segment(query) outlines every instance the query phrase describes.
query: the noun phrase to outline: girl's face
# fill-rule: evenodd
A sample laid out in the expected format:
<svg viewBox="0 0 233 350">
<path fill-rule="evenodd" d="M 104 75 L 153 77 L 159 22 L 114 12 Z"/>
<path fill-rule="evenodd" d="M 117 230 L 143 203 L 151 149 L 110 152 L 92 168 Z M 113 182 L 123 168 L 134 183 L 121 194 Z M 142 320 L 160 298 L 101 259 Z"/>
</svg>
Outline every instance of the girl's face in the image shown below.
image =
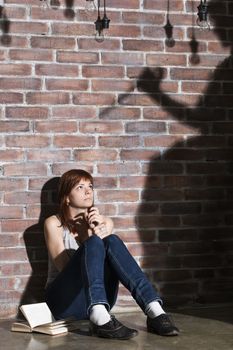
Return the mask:
<svg viewBox="0 0 233 350">
<path fill-rule="evenodd" d="M 93 191 L 93 186 L 91 182 L 89 180 L 81 179 L 79 183 L 74 186 L 70 193 L 67 197 L 67 204 L 71 207 L 79 209 L 86 209 L 92 206 L 93 204 L 93 200 L 94 196 Z"/>
</svg>

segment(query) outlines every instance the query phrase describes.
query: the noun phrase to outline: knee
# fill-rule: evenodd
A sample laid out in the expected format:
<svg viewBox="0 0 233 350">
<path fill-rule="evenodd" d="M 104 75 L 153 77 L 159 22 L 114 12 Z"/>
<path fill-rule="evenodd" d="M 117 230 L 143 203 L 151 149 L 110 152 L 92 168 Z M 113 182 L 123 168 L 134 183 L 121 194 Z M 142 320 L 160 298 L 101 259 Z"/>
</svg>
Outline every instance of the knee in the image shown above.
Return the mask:
<svg viewBox="0 0 233 350">
<path fill-rule="evenodd" d="M 103 242 L 101 238 L 95 235 L 94 235 L 90 237 L 85 241 L 84 242 L 84 246 L 86 246 L 86 247 L 100 250 L 104 248 L 104 246 Z"/>
<path fill-rule="evenodd" d="M 116 245 L 123 244 L 122 240 L 116 235 L 114 234 L 112 234 L 108 236 L 103 239 L 104 243 L 108 245 Z"/>
</svg>

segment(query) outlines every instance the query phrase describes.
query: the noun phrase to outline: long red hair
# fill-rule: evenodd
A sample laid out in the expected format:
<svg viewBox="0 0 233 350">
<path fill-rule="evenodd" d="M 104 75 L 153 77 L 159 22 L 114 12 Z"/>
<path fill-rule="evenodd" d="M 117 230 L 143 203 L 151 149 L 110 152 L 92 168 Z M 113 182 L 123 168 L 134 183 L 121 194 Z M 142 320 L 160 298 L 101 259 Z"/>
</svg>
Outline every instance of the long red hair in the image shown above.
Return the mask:
<svg viewBox="0 0 233 350">
<path fill-rule="evenodd" d="M 58 191 L 59 213 L 59 217 L 62 226 L 68 228 L 71 232 L 72 230 L 72 223 L 71 219 L 69 215 L 69 208 L 67 205 L 67 197 L 70 193 L 73 188 L 82 180 L 89 180 L 93 185 L 93 178 L 91 174 L 84 170 L 80 169 L 71 169 L 63 174 L 60 179 L 59 184 Z"/>
</svg>

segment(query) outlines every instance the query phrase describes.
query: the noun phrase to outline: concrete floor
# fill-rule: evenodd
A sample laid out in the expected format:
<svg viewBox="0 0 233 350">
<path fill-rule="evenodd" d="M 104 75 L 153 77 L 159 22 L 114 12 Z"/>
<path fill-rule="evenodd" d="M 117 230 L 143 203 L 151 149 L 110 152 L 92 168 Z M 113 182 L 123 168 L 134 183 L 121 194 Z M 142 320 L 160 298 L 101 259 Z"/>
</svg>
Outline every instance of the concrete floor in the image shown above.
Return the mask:
<svg viewBox="0 0 233 350">
<path fill-rule="evenodd" d="M 105 347 L 114 350 L 198 350 L 233 350 L 233 305 L 227 305 L 223 306 L 213 306 L 188 309 L 180 309 L 170 312 L 176 324 L 181 329 L 181 335 L 177 337 L 161 337 L 146 332 L 145 323 L 146 317 L 140 312 L 134 312 L 120 313 L 116 314 L 117 318 L 128 326 L 134 327 L 139 330 L 139 336 L 127 341 L 109 340 L 88 336 L 88 321 L 80 321 L 80 329 L 66 335 L 55 336 L 51 336 L 39 334 L 33 334 L 10 332 L 11 320 L 4 320 L 0 321 L 0 349 L 8 350 L 47 350 L 51 349 L 84 350 L 89 349 L 101 350 Z"/>
</svg>

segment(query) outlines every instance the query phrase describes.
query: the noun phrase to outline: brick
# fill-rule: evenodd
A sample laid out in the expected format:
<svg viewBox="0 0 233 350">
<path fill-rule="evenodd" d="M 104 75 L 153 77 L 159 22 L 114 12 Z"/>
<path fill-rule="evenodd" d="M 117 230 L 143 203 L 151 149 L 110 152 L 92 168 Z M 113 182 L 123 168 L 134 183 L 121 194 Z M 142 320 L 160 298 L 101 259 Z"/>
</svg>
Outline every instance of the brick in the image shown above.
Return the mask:
<svg viewBox="0 0 233 350">
<path fill-rule="evenodd" d="M 166 108 L 166 110 L 161 110 L 161 108 L 159 107 L 145 107 L 143 110 L 143 115 L 144 119 L 149 119 L 149 120 L 153 119 L 158 120 L 168 120 L 172 119 L 172 116 L 177 114 L 179 115 L 179 119 L 183 120 L 185 117 L 185 110 L 177 107 L 175 111 L 173 108 Z"/>
<path fill-rule="evenodd" d="M 196 188 L 194 189 L 188 189 L 184 190 L 185 199 L 188 200 L 220 200 L 224 198 L 225 197 L 224 193 L 224 189 L 211 188 L 209 189 L 200 189 Z"/>
<path fill-rule="evenodd" d="M 31 61 L 51 61 L 53 60 L 53 56 L 51 51 L 47 50 L 34 50 L 36 49 L 14 50 L 13 49 L 9 51 L 9 55 L 10 59 L 14 60 Z"/>
<path fill-rule="evenodd" d="M 87 80 L 77 79 L 47 79 L 45 83 L 48 90 L 63 90 L 68 91 L 66 90 L 77 91 L 84 91 L 88 89 L 88 82 Z"/>
<path fill-rule="evenodd" d="M 140 142 L 139 137 L 137 136 L 114 136 L 110 137 L 106 136 L 100 136 L 99 139 L 99 145 L 102 146 L 106 147 L 127 148 L 135 147 L 139 146 Z"/>
<path fill-rule="evenodd" d="M 20 7 L 16 7 L 17 6 L 13 7 L 6 7 L 4 8 L 4 12 L 8 18 L 13 19 L 26 19 L 26 8 Z"/>
<path fill-rule="evenodd" d="M 47 36 L 43 37 L 39 36 L 40 37 L 34 36 L 30 38 L 31 47 L 35 48 L 48 49 L 54 48 L 52 49 L 74 49 L 76 44 L 76 42 L 75 38 L 58 37 L 52 36 Z"/>
<path fill-rule="evenodd" d="M 55 175 L 61 175 L 65 172 L 73 168 L 74 167 L 74 163 L 72 162 L 65 162 L 60 163 L 53 163 L 52 167 L 51 165 L 52 174 Z M 79 168 L 80 168 L 87 171 L 91 173 L 93 173 L 93 165 L 88 164 L 88 165 L 81 163 L 80 165 L 79 163 Z"/>
<path fill-rule="evenodd" d="M 203 150 L 198 150 L 185 148 L 179 149 L 173 148 L 172 150 L 165 154 L 164 155 L 164 159 L 169 160 L 191 160 L 189 161 L 198 160 L 203 160 L 204 158 L 204 152 L 201 151 Z"/>
<path fill-rule="evenodd" d="M 7 177 L 8 178 L 0 177 L 0 184 L 1 188 L 11 189 L 9 190 L 13 191 L 18 190 L 20 188 L 22 190 L 26 190 L 27 186 L 26 179 L 11 178 Z M 13 152 L 12 150 L 11 152 Z"/>
<path fill-rule="evenodd" d="M 83 66 L 82 69 L 82 75 L 83 77 L 94 78 L 123 78 L 124 76 L 124 71 L 123 67 L 102 66 Z"/>
<path fill-rule="evenodd" d="M 7 46 L 12 47 L 27 48 L 28 46 L 28 42 L 26 37 L 15 36 L 11 36 L 7 38 Z"/>
<path fill-rule="evenodd" d="M 225 137 L 221 136 L 208 136 L 204 135 L 206 136 L 200 136 L 196 138 L 189 138 L 187 141 L 187 145 L 188 147 L 203 148 L 214 148 L 216 149 L 217 147 L 224 148 L 225 146 Z"/>
<path fill-rule="evenodd" d="M 203 185 L 203 180 L 202 176 L 185 176 L 187 175 L 179 176 L 174 176 L 176 175 L 170 176 L 169 175 L 164 177 L 164 184 L 166 188 L 169 187 L 169 188 L 174 187 L 172 188 L 189 187 L 195 187 L 195 186 L 199 187 Z"/>
<path fill-rule="evenodd" d="M 156 151 L 152 150 L 143 150 L 139 149 L 135 150 L 134 149 L 132 150 L 121 150 L 120 155 L 121 160 L 134 160 L 141 161 L 150 160 L 156 153 Z M 160 152 L 158 151 L 157 150 L 157 155 L 160 156 Z"/>
<path fill-rule="evenodd" d="M 114 104 L 115 98 L 115 94 L 105 93 L 74 93 L 73 96 L 73 102 L 74 104 L 83 105 L 93 105 L 97 106 L 106 105 L 110 105 Z"/>
<path fill-rule="evenodd" d="M 19 219 L 23 218 L 23 207 L 11 206 L 1 206 L 0 211 L 0 218 L 3 219 Z"/>
<path fill-rule="evenodd" d="M 43 136 L 39 135 L 31 135 L 19 136 L 13 135 L 15 136 L 6 136 L 5 140 L 7 148 L 8 147 L 23 147 L 34 148 L 45 147 L 49 146 L 50 142 L 50 138 L 48 137 Z"/>
<path fill-rule="evenodd" d="M 98 172 L 98 173 L 103 174 L 119 174 L 117 175 L 126 174 L 131 174 L 129 175 L 137 174 L 139 171 L 139 166 L 137 163 L 133 162 L 128 162 L 130 163 L 122 162 L 124 163 L 116 164 L 101 164 L 97 166 Z"/>
<path fill-rule="evenodd" d="M 56 22 L 51 25 L 51 30 L 52 34 L 66 36 L 64 35 L 71 36 L 86 36 L 93 32 L 93 24 L 75 23 L 64 23 L 64 24 L 60 22 L 58 23 L 57 24 Z"/>
<path fill-rule="evenodd" d="M 93 39 L 87 38 L 89 39 L 83 38 L 79 38 L 78 41 L 78 46 L 80 50 L 90 50 L 91 47 L 93 51 L 99 50 L 100 46 L 102 50 L 114 51 L 120 49 L 120 40 L 118 39 L 111 39 L 105 40 L 105 41 L 100 43 Z"/>
<path fill-rule="evenodd" d="M 69 102 L 69 94 L 64 92 L 53 93 L 53 92 L 38 92 L 32 93 L 27 93 L 26 98 L 27 103 L 30 104 L 43 104 L 47 105 L 54 104 L 68 104 Z"/>
<path fill-rule="evenodd" d="M 132 244 L 128 244 L 128 248 L 131 254 L 135 256 L 139 256 L 143 255 L 150 256 L 163 254 L 167 254 L 168 248 L 166 244 L 162 245 L 163 244 L 159 244 L 159 245 L 155 243 L 145 244 L 143 246 L 139 243 L 140 244 L 136 243 Z"/>
<path fill-rule="evenodd" d="M 74 151 L 74 160 L 79 161 L 115 161 L 117 158 L 117 152 L 114 150 L 109 149 L 111 150 L 106 149 L 102 150 L 98 149 L 86 150 L 79 149 Z"/>
<path fill-rule="evenodd" d="M 160 228 L 166 227 L 164 228 L 174 227 L 178 227 L 180 224 L 180 220 L 178 216 L 164 216 L 166 215 L 161 216 L 151 215 L 152 216 L 146 215 L 144 216 L 138 216 L 136 219 L 137 226 L 140 230 L 141 228 L 145 229 Z"/>
<path fill-rule="evenodd" d="M 101 189 L 108 188 L 106 189 L 115 188 L 117 187 L 117 179 L 114 177 L 106 177 L 100 176 L 102 177 L 96 177 L 94 181 L 94 185 L 96 189 Z M 98 206 L 99 208 L 99 205 Z"/>
<path fill-rule="evenodd" d="M 0 258 L 3 262 L 4 260 L 7 261 L 27 261 L 27 255 L 25 249 L 26 248 L 0 248 Z M 8 282 L 6 278 L 5 280 L 7 282 Z M 2 280 L 1 282 L 3 282 Z M 12 282 L 12 279 L 11 280 Z"/>
<path fill-rule="evenodd" d="M 86 63 L 93 64 L 99 63 L 99 54 L 94 52 L 78 52 L 62 51 L 58 51 L 57 54 L 57 62 L 66 63 L 80 63 L 88 64 Z"/>
<path fill-rule="evenodd" d="M 180 137 L 168 135 L 156 135 L 156 137 L 152 136 L 148 136 L 144 137 L 144 145 L 147 147 L 172 147 L 175 143 L 177 148 L 177 142 L 183 142 L 184 140 L 182 136 Z"/>
<path fill-rule="evenodd" d="M 139 40 L 127 39 L 123 39 L 122 42 L 123 46 L 123 50 L 140 51 L 146 52 L 147 51 L 163 51 L 163 43 L 162 41 L 150 40 Z"/>
<path fill-rule="evenodd" d="M 167 161 L 160 162 L 158 159 L 158 157 L 156 157 L 151 160 L 149 171 L 151 175 L 154 174 L 154 175 L 161 174 L 169 175 L 174 174 L 183 174 L 183 165 L 177 162 L 173 162 Z M 145 166 L 145 170 L 143 166 L 142 171 L 143 173 L 148 172 L 148 168 L 149 167 Z"/>
<path fill-rule="evenodd" d="M 41 79 L 33 78 L 19 78 L 13 77 L 15 78 L 10 78 L 6 77 L 8 78 L 0 78 L 0 89 L 21 90 L 40 90 L 42 86 L 42 84 Z"/>
<path fill-rule="evenodd" d="M 98 122 L 94 121 L 96 122 L 80 122 L 79 127 L 80 132 L 83 133 L 110 133 L 108 134 L 122 133 L 123 131 L 123 127 L 121 122 Z"/>
<path fill-rule="evenodd" d="M 22 103 L 23 101 L 23 94 L 19 93 L 9 92 L 0 92 L 0 103 L 3 104 L 9 104 Z"/>
<path fill-rule="evenodd" d="M 139 119 L 140 117 L 140 110 L 139 108 L 115 107 L 107 111 L 106 110 L 105 108 L 100 108 L 100 113 L 99 117 L 100 119 L 115 120 L 132 120 Z"/>
<path fill-rule="evenodd" d="M 175 43 L 176 53 L 180 53 L 184 54 L 185 53 L 190 54 L 190 41 L 186 41 L 184 40 L 178 41 L 178 39 Z M 206 42 L 200 42 L 198 46 L 198 52 L 201 53 L 206 53 L 207 51 L 207 46 Z M 165 46 L 165 52 L 173 52 L 174 50 L 174 48 L 173 47 Z M 194 78 L 193 80 L 195 80 Z"/>
<path fill-rule="evenodd" d="M 122 14 L 123 22 L 128 23 L 147 24 L 158 25 L 162 25 L 164 22 L 165 18 L 164 14 L 160 13 L 159 14 L 155 13 L 139 12 L 132 12 L 122 11 Z"/>
<path fill-rule="evenodd" d="M 36 132 L 43 133 L 55 132 L 58 133 L 70 133 L 77 132 L 77 123 L 74 121 L 68 121 L 65 123 L 59 120 L 55 120 L 51 121 L 43 121 L 35 122 L 35 126 L 34 129 Z"/>
<path fill-rule="evenodd" d="M 138 191 L 132 190 L 102 190 L 98 192 L 98 199 L 102 202 L 126 202 L 133 202 L 138 200 Z"/>
<path fill-rule="evenodd" d="M 184 241 L 188 242 L 189 241 L 196 241 L 198 238 L 198 231 L 194 229 L 178 229 L 172 230 L 174 229 L 169 230 L 165 229 L 166 230 L 159 230 L 159 241 L 164 242 L 169 242 Z"/>
<path fill-rule="evenodd" d="M 185 80 L 204 80 L 206 81 L 210 79 L 210 77 L 211 71 L 208 69 L 192 69 L 192 70 L 184 68 L 172 68 L 171 71 L 171 77 L 172 79 Z"/>
<path fill-rule="evenodd" d="M 35 176 L 42 175 L 47 175 L 47 168 L 45 164 L 35 162 L 33 163 L 25 163 L 9 164 L 5 164 L 3 168 L 4 168 L 4 175 L 7 176 L 24 176 L 25 174 L 30 175 L 37 175 Z"/>
<path fill-rule="evenodd" d="M 29 131 L 29 123 L 25 121 L 1 121 L 0 119 L 0 128 L 1 132 L 22 132 Z"/>
<path fill-rule="evenodd" d="M 191 163 L 186 165 L 186 170 L 188 174 L 221 174 L 225 173 L 225 168 L 224 164 L 209 162 L 198 163 L 194 162 L 196 163 Z"/>
<path fill-rule="evenodd" d="M 40 193 L 38 192 L 31 192 L 33 191 L 27 192 L 26 191 L 22 192 L 17 191 L 13 193 L 5 193 L 4 198 L 4 202 L 7 204 L 23 204 L 40 203 Z"/>
<path fill-rule="evenodd" d="M 54 142 L 53 142 L 55 147 L 72 148 L 87 147 L 91 147 L 95 146 L 95 138 L 91 136 L 79 136 L 71 135 L 69 136 L 55 136 L 54 138 Z"/>
<path fill-rule="evenodd" d="M 139 9 L 140 5 L 140 4 L 139 0 L 132 0 L 128 3 L 124 3 L 126 2 L 123 0 L 112 0 L 110 4 L 109 5 L 110 10 L 111 8 L 128 9 Z"/>
<path fill-rule="evenodd" d="M 181 190 L 175 189 L 166 189 L 162 190 L 158 189 L 153 189 L 147 188 L 149 189 L 144 190 L 142 194 L 142 199 L 146 200 L 147 201 L 178 201 L 183 199 L 183 194 Z"/>
<path fill-rule="evenodd" d="M 192 93 L 197 93 L 204 92 L 204 91 L 206 88 L 206 82 L 182 82 L 181 88 L 183 92 Z M 214 83 L 210 83 L 208 86 L 212 89 L 210 90 L 214 92 L 216 91 L 216 94 L 219 93 L 220 89 L 220 84 L 215 82 Z"/>
<path fill-rule="evenodd" d="M 119 26 L 120 25 L 114 25 L 114 23 L 113 22 L 109 29 L 109 36 L 113 37 L 117 37 L 128 38 L 128 37 L 132 38 L 136 38 L 141 37 L 141 31 L 140 26 L 132 25 L 127 25 L 123 24 Z"/>
<path fill-rule="evenodd" d="M 148 178 L 144 176 L 129 176 L 125 177 L 125 176 L 120 178 L 120 188 L 143 188 L 148 180 Z M 160 179 L 157 177 L 150 177 L 150 185 L 152 188 L 160 185 Z"/>
<path fill-rule="evenodd" d="M 165 203 L 161 205 L 161 214 L 164 215 L 176 215 L 195 214 L 201 213 L 201 211 L 202 207 L 200 203 L 192 202 L 184 202 L 176 203 L 172 202 L 174 203 Z"/>
<path fill-rule="evenodd" d="M 79 70 L 78 66 L 57 64 L 36 64 L 35 69 L 35 71 L 37 75 L 54 76 L 71 77 L 75 77 L 79 75 Z"/>
<path fill-rule="evenodd" d="M 121 91 L 125 92 L 132 91 L 134 88 L 134 84 L 132 81 L 122 80 L 103 80 L 93 79 L 91 83 L 91 87 L 93 91 Z"/>
<path fill-rule="evenodd" d="M 27 152 L 27 159 L 30 161 L 38 161 L 36 160 L 40 159 L 40 161 L 45 161 L 49 162 L 54 161 L 68 161 L 72 158 L 71 157 L 70 151 L 58 150 L 53 151 L 46 149 L 45 150 L 41 150 L 31 151 L 31 150 Z"/>
<path fill-rule="evenodd" d="M 187 135 L 188 134 L 195 135 L 199 135 L 200 133 L 200 124 L 196 123 L 189 123 L 189 125 L 180 123 L 181 122 L 173 122 L 169 124 L 169 134 L 183 134 Z M 207 127 L 209 126 L 206 126 L 206 130 L 208 130 Z M 204 125 L 202 124 L 201 126 L 203 127 Z"/>
<path fill-rule="evenodd" d="M 19 107 L 15 106 L 17 107 L 7 107 L 6 110 L 6 116 L 7 118 L 18 119 L 47 119 L 48 117 L 48 108 L 44 107 Z"/>
<path fill-rule="evenodd" d="M 166 131 L 166 126 L 164 122 L 152 122 L 154 121 L 149 122 L 143 121 L 145 122 L 130 122 L 126 123 L 126 127 L 125 128 L 127 133 L 151 133 L 155 134 L 160 133 L 165 133 Z"/>
<path fill-rule="evenodd" d="M 160 66 L 185 66 L 186 62 L 186 57 L 185 55 L 159 54 L 153 55 L 155 54 L 148 54 L 146 57 L 146 61 L 148 65 L 153 66 L 153 65 Z"/>
<path fill-rule="evenodd" d="M 96 117 L 96 108 L 87 106 L 89 107 L 83 106 L 82 107 L 76 106 L 68 106 L 64 107 L 60 106 L 62 107 L 53 107 L 52 110 L 52 114 L 54 118 L 60 118 L 64 119 L 64 115 L 66 115 L 67 118 L 76 119 L 92 119 Z"/>
<path fill-rule="evenodd" d="M 145 0 L 144 3 L 144 9 L 149 10 L 153 9 L 157 11 L 167 11 L 167 4 L 158 0 Z M 171 0 L 169 3 L 169 7 L 170 11 L 184 11 L 184 7 L 183 2 L 181 2 L 178 0 Z"/>
<path fill-rule="evenodd" d="M 142 232 L 127 230 L 127 232 L 123 231 L 118 231 L 117 234 L 124 242 L 153 242 L 155 237 L 155 235 L 153 231 L 148 231 Z"/>
<path fill-rule="evenodd" d="M 10 28 L 10 32 L 12 33 L 23 34 L 21 33 L 29 34 L 27 33 L 34 34 L 38 34 L 43 35 L 48 34 L 49 30 L 47 23 L 31 22 L 18 22 L 14 21 L 13 23 L 12 21 Z"/>
<path fill-rule="evenodd" d="M 10 162 L 14 159 L 16 161 L 23 161 L 25 158 L 24 151 L 22 150 L 15 150 L 8 149 L 4 150 L 0 150 L 0 158 L 2 162 Z"/>
<path fill-rule="evenodd" d="M 124 229 L 131 229 L 135 230 L 136 229 L 134 220 L 132 216 L 128 216 L 120 217 L 118 216 L 113 218 L 114 223 L 114 227 L 117 231 L 119 228 Z"/>
<path fill-rule="evenodd" d="M 133 93 L 128 95 L 126 94 L 120 94 L 118 98 L 118 103 L 121 105 L 145 106 L 156 105 L 156 102 L 159 106 L 160 102 L 160 97 L 158 94 L 158 102 L 154 98 L 156 95 L 153 97 L 146 94 L 139 94 Z"/>
<path fill-rule="evenodd" d="M 164 28 L 165 27 L 148 26 L 144 26 L 143 31 L 143 36 L 147 38 L 162 39 L 166 38 L 166 34 Z M 175 42 L 175 44 L 177 40 L 184 40 L 185 35 L 184 30 L 181 26 L 179 29 L 178 25 L 177 27 L 173 28 L 172 38 Z M 183 15 L 182 18 L 184 17 Z"/>
<path fill-rule="evenodd" d="M 126 52 L 121 53 L 103 52 L 101 55 L 101 62 L 104 64 L 108 64 L 127 65 L 142 65 L 144 61 L 143 54 L 139 53 L 124 53 Z"/>
<path fill-rule="evenodd" d="M 58 20 L 62 21 L 63 20 L 67 20 L 67 18 L 65 15 L 64 10 L 60 9 L 56 9 L 56 11 L 53 10 L 55 9 L 46 6 L 45 8 L 39 7 L 32 7 L 31 10 L 31 17 L 32 19 L 41 20 Z"/>
</svg>

